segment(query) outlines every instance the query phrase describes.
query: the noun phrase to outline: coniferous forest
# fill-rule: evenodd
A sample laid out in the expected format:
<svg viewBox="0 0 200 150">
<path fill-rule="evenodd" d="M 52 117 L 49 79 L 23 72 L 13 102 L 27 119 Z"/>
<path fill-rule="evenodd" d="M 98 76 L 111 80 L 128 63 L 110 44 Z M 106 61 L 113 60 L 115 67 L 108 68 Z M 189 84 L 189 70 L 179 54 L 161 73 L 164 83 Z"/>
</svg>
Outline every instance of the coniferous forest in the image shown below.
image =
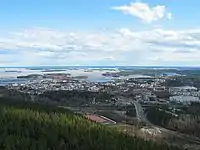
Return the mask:
<svg viewBox="0 0 200 150">
<path fill-rule="evenodd" d="M 42 104 L 38 104 L 27 102 L 12 102 L 6 99 L 0 99 L 0 150 L 178 150 L 178 148 L 170 147 L 163 145 L 157 145 L 155 142 L 145 141 L 141 139 L 127 135 L 112 128 L 112 130 L 108 127 L 91 122 L 83 118 L 82 116 L 73 114 L 73 113 L 64 109 L 53 106 L 49 106 Z"/>
</svg>

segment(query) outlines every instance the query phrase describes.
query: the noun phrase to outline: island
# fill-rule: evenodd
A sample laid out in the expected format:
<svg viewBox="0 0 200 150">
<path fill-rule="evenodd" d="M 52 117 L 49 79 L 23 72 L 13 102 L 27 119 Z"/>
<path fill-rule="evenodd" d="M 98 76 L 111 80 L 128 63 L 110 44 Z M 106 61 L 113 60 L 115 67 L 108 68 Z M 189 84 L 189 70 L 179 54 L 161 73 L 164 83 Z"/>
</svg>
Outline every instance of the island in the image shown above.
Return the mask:
<svg viewBox="0 0 200 150">
<path fill-rule="evenodd" d="M 28 75 L 22 76 L 17 76 L 18 79 L 34 79 L 43 78 L 43 75 L 37 74 L 32 74 Z"/>
<path fill-rule="evenodd" d="M 107 73 L 103 73 L 102 75 L 108 77 L 119 77 L 121 76 L 117 74 L 119 73 L 115 73 L 105 72 Z"/>
<path fill-rule="evenodd" d="M 71 78 L 75 79 L 87 79 L 89 77 L 87 76 L 75 76 Z"/>
<path fill-rule="evenodd" d="M 9 70 L 4 71 L 7 73 L 21 73 L 22 71 Z"/>
<path fill-rule="evenodd" d="M 40 71 L 43 72 L 60 72 L 65 71 L 67 70 L 61 69 L 47 69 L 45 70 Z"/>
</svg>

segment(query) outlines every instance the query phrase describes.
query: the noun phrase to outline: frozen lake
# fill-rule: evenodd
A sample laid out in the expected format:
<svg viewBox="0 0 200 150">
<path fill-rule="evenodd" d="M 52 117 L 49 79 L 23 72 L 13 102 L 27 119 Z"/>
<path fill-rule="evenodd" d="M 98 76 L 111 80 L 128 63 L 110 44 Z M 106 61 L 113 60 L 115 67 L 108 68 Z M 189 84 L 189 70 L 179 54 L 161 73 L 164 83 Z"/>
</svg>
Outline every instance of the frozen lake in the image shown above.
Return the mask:
<svg viewBox="0 0 200 150">
<path fill-rule="evenodd" d="M 17 76 L 24 76 L 34 74 L 38 74 L 42 75 L 47 74 L 66 73 L 71 74 L 72 77 L 77 76 L 86 76 L 89 78 L 85 79 L 92 82 L 105 82 L 112 81 L 115 79 L 120 79 L 135 78 L 148 77 L 150 76 L 139 75 L 135 75 L 115 77 L 107 77 L 102 75 L 103 73 L 110 72 L 119 72 L 119 70 L 115 69 L 107 70 L 109 69 L 80 69 L 82 68 L 75 69 L 77 68 L 69 69 L 58 69 L 58 71 L 55 69 L 48 71 L 49 67 L 47 70 L 43 69 L 36 69 L 18 68 L 0 68 L 0 85 L 3 85 L 11 83 L 24 83 L 28 81 L 27 79 L 17 79 Z"/>
</svg>

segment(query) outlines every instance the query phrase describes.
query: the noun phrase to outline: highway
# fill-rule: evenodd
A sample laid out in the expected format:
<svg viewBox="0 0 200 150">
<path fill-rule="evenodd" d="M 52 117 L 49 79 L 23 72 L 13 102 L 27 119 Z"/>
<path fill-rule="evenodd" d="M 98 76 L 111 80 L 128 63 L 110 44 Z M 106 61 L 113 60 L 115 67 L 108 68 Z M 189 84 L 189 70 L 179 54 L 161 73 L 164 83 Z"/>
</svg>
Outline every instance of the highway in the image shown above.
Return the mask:
<svg viewBox="0 0 200 150">
<path fill-rule="evenodd" d="M 136 113 L 138 120 L 145 122 L 146 124 L 156 129 L 157 129 L 164 134 L 167 135 L 173 136 L 183 140 L 191 143 L 191 142 L 199 145 L 200 143 L 200 139 L 197 137 L 189 135 L 175 131 L 170 130 L 159 126 L 153 124 L 149 121 L 148 120 L 146 117 L 146 115 L 144 113 L 143 109 L 141 105 L 138 101 L 132 101 L 132 104 L 134 104 L 136 111 Z"/>
<path fill-rule="evenodd" d="M 132 101 L 132 104 L 134 104 L 136 110 L 136 114 L 138 119 L 139 120 L 144 122 L 151 126 L 155 126 L 150 122 L 148 121 L 145 114 L 141 105 L 138 101 Z"/>
<path fill-rule="evenodd" d="M 133 101 L 134 107 L 135 105 L 136 113 L 138 120 L 143 121 L 146 117 L 144 115 L 143 109 L 140 103 L 136 101 Z"/>
</svg>

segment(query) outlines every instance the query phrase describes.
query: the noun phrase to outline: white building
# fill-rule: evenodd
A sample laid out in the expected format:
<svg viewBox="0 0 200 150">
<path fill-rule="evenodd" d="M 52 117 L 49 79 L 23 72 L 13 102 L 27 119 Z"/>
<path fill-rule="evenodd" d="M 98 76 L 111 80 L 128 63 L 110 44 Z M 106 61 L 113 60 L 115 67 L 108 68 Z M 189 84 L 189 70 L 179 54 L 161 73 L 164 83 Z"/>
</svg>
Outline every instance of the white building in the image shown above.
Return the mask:
<svg viewBox="0 0 200 150">
<path fill-rule="evenodd" d="M 197 91 L 197 88 L 192 86 L 182 86 L 180 87 L 174 87 L 170 88 L 171 93 L 172 92 L 185 91 Z"/>
<path fill-rule="evenodd" d="M 192 102 L 200 102 L 200 101 L 199 97 L 189 96 L 174 96 L 170 97 L 170 99 L 171 102 L 176 102 L 186 104 L 190 104 Z"/>
</svg>

